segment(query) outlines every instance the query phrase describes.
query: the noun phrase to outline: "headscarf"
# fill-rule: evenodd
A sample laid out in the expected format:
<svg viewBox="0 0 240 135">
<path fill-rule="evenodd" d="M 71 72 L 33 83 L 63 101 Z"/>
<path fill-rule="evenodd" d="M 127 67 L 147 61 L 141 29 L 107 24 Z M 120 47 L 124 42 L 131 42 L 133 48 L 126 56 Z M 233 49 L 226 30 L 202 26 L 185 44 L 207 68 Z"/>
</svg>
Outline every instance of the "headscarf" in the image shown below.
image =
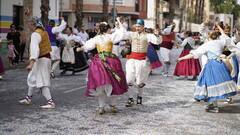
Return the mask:
<svg viewBox="0 0 240 135">
<path fill-rule="evenodd" d="M 144 20 L 141 19 L 137 19 L 136 21 L 136 25 L 137 24 L 144 26 L 145 22 L 144 24 Z"/>
<path fill-rule="evenodd" d="M 28 22 L 37 27 L 39 27 L 43 28 L 43 26 L 41 22 L 39 22 L 38 18 L 35 16 L 33 16 L 29 18 L 28 21 Z"/>
</svg>

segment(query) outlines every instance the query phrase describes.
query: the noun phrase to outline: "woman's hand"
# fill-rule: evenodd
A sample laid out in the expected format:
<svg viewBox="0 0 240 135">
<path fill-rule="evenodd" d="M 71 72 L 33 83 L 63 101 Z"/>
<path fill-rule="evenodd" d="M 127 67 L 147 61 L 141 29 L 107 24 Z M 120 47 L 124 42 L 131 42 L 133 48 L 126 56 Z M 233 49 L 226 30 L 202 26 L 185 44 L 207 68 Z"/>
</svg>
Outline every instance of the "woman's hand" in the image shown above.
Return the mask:
<svg viewBox="0 0 240 135">
<path fill-rule="evenodd" d="M 117 23 L 120 28 L 123 27 L 123 26 L 120 20 L 120 17 L 118 17 L 116 18 L 117 22 Z"/>
<path fill-rule="evenodd" d="M 204 22 L 204 25 L 209 26 L 212 21 L 212 20 L 208 18 L 208 20 L 207 18 Z"/>
<path fill-rule="evenodd" d="M 182 60 L 183 59 L 179 58 L 178 57 L 177 62 L 181 62 Z"/>
<path fill-rule="evenodd" d="M 83 46 L 81 47 L 79 47 L 75 50 L 78 52 L 79 52 L 84 50 Z"/>
</svg>

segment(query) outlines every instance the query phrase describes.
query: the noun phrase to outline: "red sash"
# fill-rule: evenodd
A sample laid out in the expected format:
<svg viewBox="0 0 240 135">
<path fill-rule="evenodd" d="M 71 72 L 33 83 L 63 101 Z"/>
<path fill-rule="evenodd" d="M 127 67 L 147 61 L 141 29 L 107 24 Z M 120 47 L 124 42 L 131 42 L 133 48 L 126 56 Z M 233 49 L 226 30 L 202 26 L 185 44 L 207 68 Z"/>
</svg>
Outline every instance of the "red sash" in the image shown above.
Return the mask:
<svg viewBox="0 0 240 135">
<path fill-rule="evenodd" d="M 147 53 L 141 53 L 131 52 L 130 58 L 140 60 L 145 60 L 145 59 L 147 55 Z"/>
</svg>

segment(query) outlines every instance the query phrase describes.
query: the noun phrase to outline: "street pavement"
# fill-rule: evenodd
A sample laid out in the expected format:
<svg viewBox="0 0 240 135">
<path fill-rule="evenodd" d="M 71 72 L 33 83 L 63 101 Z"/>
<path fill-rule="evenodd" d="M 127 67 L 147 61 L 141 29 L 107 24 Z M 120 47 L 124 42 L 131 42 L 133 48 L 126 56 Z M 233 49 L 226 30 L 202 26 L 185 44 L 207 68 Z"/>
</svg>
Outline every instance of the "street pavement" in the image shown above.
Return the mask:
<svg viewBox="0 0 240 135">
<path fill-rule="evenodd" d="M 38 109 L 38 105 L 47 103 L 45 99 L 38 89 L 35 91 L 33 96 L 31 105 L 21 105 L 17 103 L 18 98 L 26 97 L 27 91 L 27 85 L 26 81 L 28 72 L 22 68 L 18 69 L 6 71 L 4 78 L 0 83 L 0 135 L 114 135 L 202 135 L 240 135 L 240 99 L 239 95 L 235 96 L 233 104 L 225 104 L 223 99 L 219 104 L 220 113 L 207 113 L 204 108 L 207 105 L 203 102 L 195 102 L 193 98 L 193 89 L 197 81 L 185 80 L 181 76 L 180 78 L 172 76 L 166 78 L 161 75 L 161 69 L 155 69 L 149 79 L 144 91 L 143 98 L 143 106 L 136 106 L 126 109 L 125 104 L 128 98 L 126 94 L 119 96 L 117 102 L 118 113 L 110 113 L 109 106 L 105 106 L 107 111 L 105 115 L 100 115 L 97 113 L 98 107 L 98 102 L 96 98 L 89 98 L 84 95 L 86 91 L 86 80 L 87 70 L 72 76 L 70 72 L 63 76 L 59 75 L 60 71 L 57 71 L 56 78 L 51 79 L 51 92 L 56 104 L 56 109 L 44 110 L 46 109 Z M 171 73 L 173 72 L 175 66 L 175 62 L 180 53 L 180 49 L 174 49 L 175 54 L 172 62 Z M 126 60 L 121 58 L 124 70 Z"/>
</svg>

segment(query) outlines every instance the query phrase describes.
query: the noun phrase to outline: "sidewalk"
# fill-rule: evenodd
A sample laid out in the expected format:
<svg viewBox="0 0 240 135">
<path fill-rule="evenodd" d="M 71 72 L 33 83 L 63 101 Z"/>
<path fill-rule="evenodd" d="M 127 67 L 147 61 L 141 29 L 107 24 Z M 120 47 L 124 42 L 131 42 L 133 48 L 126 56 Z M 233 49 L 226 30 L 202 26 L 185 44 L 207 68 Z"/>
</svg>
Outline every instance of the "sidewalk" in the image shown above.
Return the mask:
<svg viewBox="0 0 240 135">
<path fill-rule="evenodd" d="M 0 54 L 1 58 L 2 59 L 5 71 L 17 69 L 24 68 L 28 65 L 28 60 L 24 59 L 24 62 L 19 62 L 18 65 L 12 64 L 14 65 L 10 66 L 9 63 L 8 59 L 7 54 Z"/>
</svg>

